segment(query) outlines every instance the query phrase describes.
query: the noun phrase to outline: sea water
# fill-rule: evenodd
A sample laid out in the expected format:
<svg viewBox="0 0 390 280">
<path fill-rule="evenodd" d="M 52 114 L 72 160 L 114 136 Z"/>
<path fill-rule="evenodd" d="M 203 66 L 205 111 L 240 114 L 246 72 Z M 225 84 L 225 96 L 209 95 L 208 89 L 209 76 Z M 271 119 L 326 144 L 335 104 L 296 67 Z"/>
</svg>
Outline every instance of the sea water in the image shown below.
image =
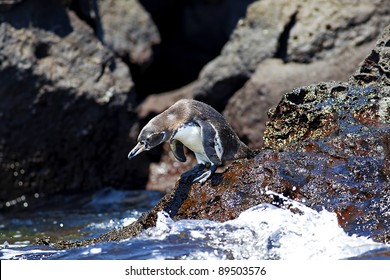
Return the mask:
<svg viewBox="0 0 390 280">
<path fill-rule="evenodd" d="M 390 248 L 367 237 L 347 234 L 338 224 L 336 214 L 326 210 L 316 211 L 296 202 L 291 202 L 293 207 L 299 210 L 299 214 L 268 204 L 260 204 L 245 211 L 236 219 L 221 223 L 208 220 L 187 220 L 173 221 L 166 212 L 159 212 L 156 226 L 148 229 L 135 238 L 114 242 L 108 242 L 86 247 L 61 250 L 42 245 L 34 245 L 34 238 L 51 237 L 51 239 L 80 240 L 96 237 L 105 232 L 128 225 L 134 221 L 144 212 L 152 208 L 161 197 L 161 193 L 148 191 L 119 191 L 111 189 L 105 189 L 87 198 L 79 197 L 60 199 L 61 204 L 54 203 L 40 211 L 25 214 L 19 217 L 0 217 L 0 259 L 155 259 L 179 259 L 183 260 L 208 259 L 219 259 L 254 260 L 258 259 L 295 260 L 332 260 L 358 257 L 368 252 L 382 251 L 389 252 Z"/>
</svg>

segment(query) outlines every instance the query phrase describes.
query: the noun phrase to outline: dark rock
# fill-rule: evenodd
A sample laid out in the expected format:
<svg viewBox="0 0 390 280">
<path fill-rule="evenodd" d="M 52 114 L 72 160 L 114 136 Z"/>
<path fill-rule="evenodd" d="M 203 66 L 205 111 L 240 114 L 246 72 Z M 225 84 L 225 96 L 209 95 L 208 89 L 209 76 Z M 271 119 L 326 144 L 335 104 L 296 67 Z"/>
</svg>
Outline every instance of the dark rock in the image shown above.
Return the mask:
<svg viewBox="0 0 390 280">
<path fill-rule="evenodd" d="M 370 54 L 361 64 L 359 68 L 350 79 L 350 83 L 361 86 L 373 85 L 386 86 L 390 85 L 390 58 L 389 54 L 390 42 L 390 34 L 389 29 L 385 29 L 385 33 L 381 37 L 377 43 L 377 45 L 373 51 Z"/>
<path fill-rule="evenodd" d="M 388 117 L 379 117 L 381 107 L 376 105 L 378 101 L 388 108 L 389 87 L 355 87 L 348 84 L 323 84 L 302 88 L 288 94 L 271 114 L 264 137 L 265 145 L 279 151 L 278 165 L 277 172 L 298 190 L 292 195 L 292 187 L 288 192 L 289 196 L 304 203 L 308 206 L 320 210 L 322 206 L 331 211 L 336 212 L 339 218 L 339 224 L 350 234 L 354 233 L 371 237 L 383 242 L 389 242 L 389 221 L 390 175 L 388 167 L 390 162 L 389 145 L 390 126 Z"/>
<path fill-rule="evenodd" d="M 259 1 L 250 6 L 245 19 L 241 20 L 229 41 L 223 49 L 222 54 L 204 68 L 198 80 L 180 90 L 149 96 L 140 107 L 141 116 L 147 116 L 150 112 L 157 113 L 167 108 L 180 98 L 194 98 L 207 102 L 222 112 L 242 140 L 255 150 L 263 147 L 263 135 L 268 118 L 267 111 L 276 106 L 284 94 L 294 88 L 323 81 L 346 81 L 355 71 L 362 60 L 375 46 L 375 38 L 390 19 L 388 12 L 389 8 L 384 1 L 371 2 L 367 1 L 356 2 L 354 9 L 350 9 L 350 2 L 342 1 L 336 4 L 330 1 L 292 1 Z M 172 187 L 171 182 L 177 179 L 177 167 L 168 155 L 164 154 L 160 162 L 151 164 L 148 188 L 159 190 Z M 321 41 L 328 42 L 326 48 L 319 46 Z M 331 37 L 334 43 L 329 43 Z"/>
<path fill-rule="evenodd" d="M 351 63 L 357 60 L 361 61 L 363 57 L 361 52 L 353 52 L 357 47 L 370 42 L 374 43 L 376 38 L 390 20 L 390 7 L 387 0 L 369 1 L 340 1 L 336 2 L 327 0 L 319 1 L 280 1 L 264 0 L 253 3 L 248 9 L 246 17 L 238 24 L 229 41 L 223 48 L 221 55 L 208 64 L 200 73 L 198 87 L 194 90 L 195 98 L 208 103 L 220 111 L 224 109 L 230 97 L 244 85 L 254 72 L 263 67 L 262 63 L 265 59 L 277 58 L 287 64 L 291 62 L 304 63 L 333 60 L 318 72 L 318 80 L 313 81 L 309 76 L 306 82 L 301 78 L 304 83 L 299 86 L 328 79 L 341 80 L 338 75 L 341 71 L 332 72 L 336 62 L 346 60 L 345 63 Z M 356 69 L 356 65 L 348 65 L 344 72 L 343 78 L 352 74 L 346 71 Z M 272 97 L 281 94 L 277 89 L 270 88 Z M 345 59 L 349 53 L 356 53 L 356 58 Z M 245 113 L 244 119 L 253 117 Z"/>
<path fill-rule="evenodd" d="M 366 54 L 371 51 L 373 47 L 373 43 L 367 43 L 335 57 L 306 64 L 292 62 L 286 63 L 279 59 L 267 59 L 260 63 L 258 67 L 247 83 L 230 98 L 223 113 L 226 118 L 240 137 L 243 140 L 252 148 L 257 149 L 263 146 L 263 135 L 268 117 L 267 113 L 269 109 L 276 106 L 284 94 L 293 88 L 300 87 L 304 85 L 326 81 L 336 80 L 343 81 L 347 80 L 357 67 Z"/>
<path fill-rule="evenodd" d="M 376 59 L 368 57 L 348 83 L 324 83 L 298 88 L 286 94 L 275 109 L 271 110 L 264 137 L 265 149 L 261 150 L 254 159 L 236 161 L 229 165 L 225 172 L 213 175 L 204 185 L 191 183 L 191 178 L 182 179 L 177 182 L 175 189 L 164 197 L 155 208 L 131 225 L 117 232 L 111 232 L 96 239 L 82 243 L 116 240 L 130 237 L 155 224 L 158 211 L 166 211 L 174 220 L 187 219 L 206 219 L 223 222 L 238 217 L 241 212 L 253 206 L 263 203 L 270 203 L 300 213 L 289 200 L 298 201 L 313 209 L 320 211 L 324 208 L 337 214 L 339 224 L 347 233 L 370 237 L 379 242 L 390 243 L 390 84 L 387 79 L 389 72 L 385 66 L 390 56 L 390 47 L 387 43 L 390 38 L 390 27 L 388 25 L 373 52 L 380 54 Z M 369 79 L 368 83 L 360 73 L 368 68 L 372 69 L 379 84 Z M 65 247 L 78 245 L 75 243 L 67 243 Z M 64 247 L 63 243 L 56 243 L 56 247 Z"/>
<path fill-rule="evenodd" d="M 2 101 L 0 105 L 0 204 L 0 210 L 15 208 L 9 206 L 32 206 L 34 196 L 62 192 L 77 192 L 105 187 L 138 188 L 143 187 L 148 177 L 147 168 L 149 161 L 145 158 L 133 163 L 126 160 L 129 147 L 134 146 L 138 125 L 135 110 L 135 96 L 130 74 L 126 65 L 115 57 L 112 52 L 105 48 L 95 36 L 93 30 L 77 17 L 72 11 L 68 11 L 60 2 L 47 0 L 38 4 L 34 1 L 26 1 L 0 14 L 0 96 Z M 129 139 L 129 132 L 135 134 Z"/>
</svg>

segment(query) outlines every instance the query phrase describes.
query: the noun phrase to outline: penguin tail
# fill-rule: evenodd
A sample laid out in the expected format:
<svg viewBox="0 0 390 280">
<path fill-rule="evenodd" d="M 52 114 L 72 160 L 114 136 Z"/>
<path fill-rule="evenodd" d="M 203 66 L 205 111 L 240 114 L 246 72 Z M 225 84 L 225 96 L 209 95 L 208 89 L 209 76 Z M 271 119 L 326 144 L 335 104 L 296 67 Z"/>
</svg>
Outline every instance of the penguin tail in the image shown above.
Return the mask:
<svg viewBox="0 0 390 280">
<path fill-rule="evenodd" d="M 252 150 L 248 148 L 247 157 L 249 159 L 254 158 L 256 155 L 256 153 Z"/>
<path fill-rule="evenodd" d="M 244 156 L 248 159 L 251 159 L 255 157 L 256 155 L 256 153 L 254 151 L 247 147 L 246 152 L 246 156 Z"/>
<path fill-rule="evenodd" d="M 250 159 L 255 157 L 256 155 L 256 153 L 244 144 L 242 144 L 238 151 L 236 155 L 237 155 L 237 159 L 241 158 L 245 158 Z"/>
</svg>

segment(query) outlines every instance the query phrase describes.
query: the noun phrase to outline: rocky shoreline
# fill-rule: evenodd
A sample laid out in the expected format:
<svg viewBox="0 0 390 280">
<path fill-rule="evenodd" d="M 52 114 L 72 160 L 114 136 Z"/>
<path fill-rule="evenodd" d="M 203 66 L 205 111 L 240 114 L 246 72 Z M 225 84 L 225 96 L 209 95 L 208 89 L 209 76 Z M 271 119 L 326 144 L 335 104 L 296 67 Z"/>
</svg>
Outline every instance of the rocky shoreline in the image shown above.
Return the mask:
<svg viewBox="0 0 390 280">
<path fill-rule="evenodd" d="M 204 67 L 195 81 L 182 88 L 157 94 L 147 94 L 142 91 L 141 70 L 152 66 L 164 38 L 155 24 L 154 19 L 138 1 L 119 1 L 109 8 L 104 1 L 46 1 L 40 6 L 28 0 L 0 2 L 0 143 L 0 211 L 34 210 L 34 200 L 57 193 L 83 192 L 106 187 L 167 190 L 167 194 L 150 212 L 146 213 L 136 222 L 118 231 L 109 232 L 95 239 L 77 242 L 61 241 L 52 245 L 60 249 L 128 238 L 154 225 L 159 211 L 166 211 L 174 219 L 208 219 L 218 221 L 233 219 L 246 209 L 263 202 L 290 208 L 287 200 L 292 199 L 317 210 L 324 208 L 337 214 L 340 226 L 349 234 L 365 235 L 383 243 L 390 243 L 390 65 L 390 25 L 390 8 L 385 1 L 357 1 L 352 9 L 345 9 L 350 3 L 342 0 L 336 7 L 329 1 L 310 1 L 304 6 L 302 1 L 282 1 L 276 6 L 269 0 L 255 1 L 250 5 L 244 18 L 239 22 L 218 56 Z M 209 103 L 221 111 L 242 139 L 259 154 L 253 159 L 233 162 L 202 185 L 176 179 L 193 161 L 177 166 L 166 147 L 142 156 L 135 163 L 127 161 L 126 155 L 135 142 L 139 131 L 148 119 L 182 97 L 193 98 Z M 221 1 L 228 10 L 230 1 Z M 85 5 L 94 2 L 96 6 Z"/>
<path fill-rule="evenodd" d="M 298 88 L 286 94 L 275 109 L 270 111 L 264 138 L 265 146 L 254 159 L 242 160 L 233 163 L 223 172 L 215 175 L 203 185 L 191 183 L 191 179 L 178 181 L 173 191 L 166 195 L 150 212 L 146 213 L 136 222 L 118 231 L 109 232 L 96 239 L 76 243 L 60 241 L 54 245 L 59 248 L 66 248 L 129 238 L 154 225 L 159 211 L 166 211 L 174 220 L 187 219 L 206 219 L 223 222 L 238 217 L 241 212 L 261 203 L 269 203 L 296 211 L 289 202 L 290 199 L 300 202 L 313 209 L 320 210 L 324 208 L 337 214 L 339 224 L 347 233 L 367 236 L 379 242 L 390 243 L 390 137 L 390 26 L 388 26 L 374 49 L 346 83 L 324 83 Z"/>
</svg>

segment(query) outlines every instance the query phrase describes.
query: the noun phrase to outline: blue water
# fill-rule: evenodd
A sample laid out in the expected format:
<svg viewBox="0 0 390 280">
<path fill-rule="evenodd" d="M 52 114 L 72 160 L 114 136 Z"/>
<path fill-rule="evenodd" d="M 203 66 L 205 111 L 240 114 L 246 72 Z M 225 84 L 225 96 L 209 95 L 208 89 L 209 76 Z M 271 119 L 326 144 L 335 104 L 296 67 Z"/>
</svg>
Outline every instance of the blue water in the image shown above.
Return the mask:
<svg viewBox="0 0 390 280">
<path fill-rule="evenodd" d="M 58 250 L 48 246 L 34 245 L 34 239 L 50 236 L 52 241 L 61 240 L 82 240 L 92 238 L 113 229 L 118 229 L 133 222 L 144 212 L 150 209 L 158 202 L 162 195 L 158 192 L 144 191 L 118 191 L 108 188 L 88 196 L 72 196 L 52 198 L 37 211 L 24 213 L 17 216 L 0 216 L 0 259 L 287 259 L 303 259 L 343 259 L 357 257 L 368 252 L 390 252 L 389 246 L 375 242 L 367 237 L 349 236 L 338 225 L 336 215 L 325 210 L 318 212 L 295 202 L 290 202 L 302 211 L 303 215 L 294 214 L 289 211 L 266 204 L 259 205 L 242 213 L 237 219 L 223 223 L 214 222 L 206 220 L 183 220 L 175 222 L 164 212 L 159 213 L 156 227 L 150 228 L 135 238 L 116 242 L 108 242 L 91 246 L 66 250 Z"/>
</svg>

